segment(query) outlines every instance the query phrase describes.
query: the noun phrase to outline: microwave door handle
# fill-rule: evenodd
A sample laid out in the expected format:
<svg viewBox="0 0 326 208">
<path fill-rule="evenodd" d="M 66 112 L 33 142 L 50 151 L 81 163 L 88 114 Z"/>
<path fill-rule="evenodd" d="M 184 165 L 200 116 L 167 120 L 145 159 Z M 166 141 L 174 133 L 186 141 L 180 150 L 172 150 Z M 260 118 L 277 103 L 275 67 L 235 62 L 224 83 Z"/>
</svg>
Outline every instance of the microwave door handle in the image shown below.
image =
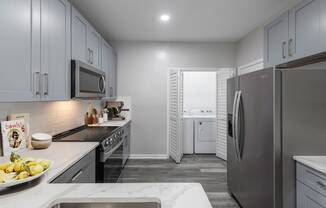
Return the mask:
<svg viewBox="0 0 326 208">
<path fill-rule="evenodd" d="M 99 80 L 98 87 L 100 92 L 103 93 L 105 92 L 106 85 L 105 81 L 105 77 L 103 76 L 101 76 Z M 102 89 L 101 87 L 102 85 Z"/>
</svg>

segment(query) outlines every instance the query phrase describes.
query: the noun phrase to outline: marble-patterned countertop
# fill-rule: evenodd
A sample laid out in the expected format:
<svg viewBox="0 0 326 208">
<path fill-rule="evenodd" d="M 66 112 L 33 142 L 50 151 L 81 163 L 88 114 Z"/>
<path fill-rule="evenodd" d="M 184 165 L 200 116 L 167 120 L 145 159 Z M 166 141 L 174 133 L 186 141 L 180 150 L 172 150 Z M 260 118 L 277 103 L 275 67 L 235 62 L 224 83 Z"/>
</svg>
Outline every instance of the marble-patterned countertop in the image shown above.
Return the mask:
<svg viewBox="0 0 326 208">
<path fill-rule="evenodd" d="M 305 165 L 322 173 L 326 174 L 326 156 L 293 156 L 294 160 Z"/>
<path fill-rule="evenodd" d="M 125 119 L 127 120 L 116 121 L 112 120 L 105 122 L 96 124 L 88 125 L 91 127 L 105 127 L 116 126 L 120 127 L 125 125 L 130 121 L 132 120 L 129 119 Z"/>
<path fill-rule="evenodd" d="M 25 207 L 32 208 L 50 208 L 57 203 L 66 202 L 73 202 L 77 203 L 84 202 L 156 202 L 161 203 L 161 208 L 187 208 L 191 207 L 202 208 L 212 208 L 210 203 L 201 185 L 197 183 L 121 183 L 111 184 L 107 183 L 95 184 L 50 184 L 51 181 L 92 150 L 99 144 L 96 143 L 63 142 L 61 143 L 53 143 L 47 150 L 28 150 L 24 156 L 29 156 L 48 159 L 54 161 L 53 165 L 47 173 L 39 179 L 30 183 L 21 185 L 11 188 L 0 190 L 0 208 L 7 208 Z M 4 157 L 0 157 L 0 163 L 9 160 Z"/>
</svg>

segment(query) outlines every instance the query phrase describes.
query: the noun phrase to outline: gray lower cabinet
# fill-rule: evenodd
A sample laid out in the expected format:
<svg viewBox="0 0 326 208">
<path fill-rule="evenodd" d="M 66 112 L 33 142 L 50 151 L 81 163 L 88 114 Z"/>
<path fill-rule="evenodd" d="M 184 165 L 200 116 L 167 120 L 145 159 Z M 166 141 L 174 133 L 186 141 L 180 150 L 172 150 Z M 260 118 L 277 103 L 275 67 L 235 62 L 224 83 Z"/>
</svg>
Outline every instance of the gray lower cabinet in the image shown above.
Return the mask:
<svg viewBox="0 0 326 208">
<path fill-rule="evenodd" d="M 63 173 L 51 182 L 52 183 L 95 183 L 96 181 L 96 154 L 94 149 L 93 151 L 89 153 Z"/>
<path fill-rule="evenodd" d="M 130 155 L 130 144 L 131 128 L 131 122 L 128 122 L 124 127 L 124 135 L 123 152 L 123 163 L 124 165 L 127 161 Z"/>
<path fill-rule="evenodd" d="M 1 67 L 3 70 L 0 77 L 0 102 L 31 101 L 54 100 L 64 100 L 68 98 L 67 94 L 69 91 L 67 74 L 69 66 L 70 50 L 70 3 L 66 0 L 2 0 L 0 3 L 0 24 L 3 26 L 0 34 L 0 46 L 1 44 L 0 57 Z"/>
<path fill-rule="evenodd" d="M 297 191 L 297 208 L 326 208 L 326 175 L 315 170 L 305 166 L 299 163 L 297 163 Z"/>
</svg>

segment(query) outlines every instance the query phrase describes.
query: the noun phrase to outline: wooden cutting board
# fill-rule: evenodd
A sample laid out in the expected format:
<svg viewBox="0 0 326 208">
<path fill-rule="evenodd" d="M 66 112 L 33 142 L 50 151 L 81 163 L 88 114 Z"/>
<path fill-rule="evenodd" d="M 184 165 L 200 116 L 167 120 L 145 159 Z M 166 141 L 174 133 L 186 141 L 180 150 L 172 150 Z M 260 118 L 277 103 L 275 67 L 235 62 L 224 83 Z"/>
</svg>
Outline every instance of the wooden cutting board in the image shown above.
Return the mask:
<svg viewBox="0 0 326 208">
<path fill-rule="evenodd" d="M 26 142 L 27 148 L 31 147 L 31 143 L 30 126 L 30 114 L 28 113 L 20 113 L 18 114 L 11 114 L 7 116 L 7 119 L 8 121 L 13 120 L 24 120 L 26 131 Z"/>
</svg>

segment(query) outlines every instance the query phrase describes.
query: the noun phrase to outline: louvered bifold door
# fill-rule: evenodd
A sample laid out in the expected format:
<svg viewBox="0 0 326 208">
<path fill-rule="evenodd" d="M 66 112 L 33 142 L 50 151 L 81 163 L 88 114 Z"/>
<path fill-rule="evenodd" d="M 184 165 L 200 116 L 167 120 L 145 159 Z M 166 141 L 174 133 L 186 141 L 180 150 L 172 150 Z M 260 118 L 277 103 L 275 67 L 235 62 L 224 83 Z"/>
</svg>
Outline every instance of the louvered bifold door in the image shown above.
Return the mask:
<svg viewBox="0 0 326 208">
<path fill-rule="evenodd" d="M 183 97 L 183 81 L 182 72 L 179 70 L 170 70 L 169 73 L 169 124 L 168 128 L 169 138 L 169 152 L 170 156 L 176 163 L 180 163 L 183 155 L 182 152 L 182 117 L 183 101 L 182 103 Z"/>
<path fill-rule="evenodd" d="M 217 117 L 217 133 L 216 152 L 216 156 L 225 160 L 227 159 L 227 79 L 231 77 L 233 69 L 224 68 L 226 69 L 219 69 L 217 72 L 217 79 L 216 77 L 217 83 L 217 90 L 216 103 L 217 111 L 216 109 Z"/>
</svg>

